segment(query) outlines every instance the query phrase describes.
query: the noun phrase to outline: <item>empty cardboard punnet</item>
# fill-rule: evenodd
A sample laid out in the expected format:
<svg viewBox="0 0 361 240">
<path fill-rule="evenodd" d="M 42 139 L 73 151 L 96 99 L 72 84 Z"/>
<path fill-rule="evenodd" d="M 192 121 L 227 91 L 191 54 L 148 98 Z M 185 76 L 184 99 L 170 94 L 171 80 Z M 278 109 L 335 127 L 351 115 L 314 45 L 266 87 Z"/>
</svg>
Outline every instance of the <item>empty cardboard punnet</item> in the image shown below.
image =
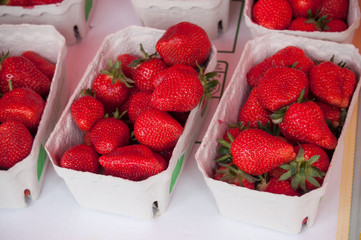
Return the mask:
<svg viewBox="0 0 361 240">
<path fill-rule="evenodd" d="M 262 36 L 247 42 L 236 69 L 205 134 L 195 156 L 198 166 L 207 184 L 215 199 L 219 212 L 225 216 L 242 222 L 290 233 L 297 233 L 301 231 L 303 220 L 307 217 L 307 227 L 311 226 L 316 219 L 319 204 L 325 192 L 330 178 L 335 178 L 337 173 L 334 163 L 348 159 L 342 159 L 343 144 L 346 130 L 349 126 L 350 119 L 359 95 L 360 87 L 361 57 L 355 47 L 350 44 L 344 44 L 277 33 Z M 236 123 L 240 109 L 247 99 L 250 88 L 247 82 L 246 75 L 250 68 L 281 49 L 291 45 L 302 48 L 309 57 L 314 60 L 330 60 L 334 54 L 336 63 L 341 61 L 346 62 L 356 75 L 358 82 L 350 104 L 345 124 L 340 137 L 322 186 L 299 197 L 295 197 L 252 190 L 212 179 L 216 165 L 215 159 L 219 157 L 216 149 L 219 145 L 217 140 L 222 138 L 224 133 L 228 127 L 228 123 Z"/>
<path fill-rule="evenodd" d="M 77 40 L 85 37 L 89 29 L 89 20 L 91 16 L 93 8 L 96 2 L 95 0 L 64 0 L 61 3 L 45 5 L 38 5 L 30 7 L 12 6 L 0 6 L 0 22 L 3 24 L 20 24 L 24 23 L 35 24 L 46 24 L 55 26 L 58 31 L 64 36 L 68 45 L 75 44 Z"/>
<path fill-rule="evenodd" d="M 180 22 L 187 21 L 198 25 L 204 29 L 212 40 L 213 39 L 218 38 L 220 28 L 223 33 L 228 29 L 230 1 L 228 0 L 196 0 L 192 1 L 176 0 L 168 1 L 170 0 L 132 0 L 132 3 L 138 17 L 144 26 L 166 30 L 167 28 Z"/>
<path fill-rule="evenodd" d="M 245 24 L 249 29 L 253 38 L 263 35 L 271 33 L 281 33 L 299 36 L 317 39 L 328 40 L 341 43 L 351 43 L 353 38 L 354 33 L 360 24 L 360 10 L 358 0 L 349 0 L 349 8 L 347 21 L 348 29 L 342 32 L 312 32 L 300 31 L 282 30 L 278 30 L 268 29 L 257 24 L 253 21 L 252 14 L 252 9 L 255 2 L 254 0 L 245 0 L 245 6 L 244 10 Z"/>
<path fill-rule="evenodd" d="M 50 61 L 56 64 L 55 74 L 52 80 L 51 87 L 37 132 L 34 138 L 32 150 L 28 156 L 23 160 L 7 170 L 0 170 L 0 190 L 1 194 L 0 201 L 0 208 L 19 208 L 27 206 L 26 198 L 24 196 L 24 191 L 28 189 L 30 193 L 29 197 L 33 200 L 38 199 L 44 180 L 48 161 L 44 147 L 47 140 L 68 100 L 68 89 L 66 85 L 65 74 L 65 65 L 64 63 L 66 55 L 65 39 L 52 25 L 31 25 L 27 24 L 15 25 L 0 25 L 0 47 L 1 51 L 5 52 L 9 51 L 9 56 L 16 56 L 21 55 L 24 51 L 31 50 L 36 52 Z"/>
<path fill-rule="evenodd" d="M 130 26 L 106 37 L 76 88 L 67 105 L 54 130 L 48 140 L 45 147 L 57 174 L 64 179 L 66 184 L 76 200 L 81 205 L 90 208 L 99 210 L 142 219 L 151 218 L 157 213 L 161 214 L 167 209 L 174 187 L 198 134 L 206 115 L 201 115 L 201 108 L 197 107 L 191 111 L 182 134 L 177 143 L 174 149 L 167 169 L 160 173 L 142 181 L 132 181 L 116 177 L 77 171 L 60 167 L 59 162 L 64 152 L 73 146 L 83 142 L 84 133 L 80 130 L 71 117 L 70 109 L 73 102 L 80 97 L 81 90 L 91 87 L 92 83 L 101 70 L 107 67 L 109 58 L 113 61 L 121 54 L 127 53 L 140 56 L 140 44 L 141 42 L 146 52 L 151 53 L 155 52 L 155 45 L 157 41 L 163 34 L 165 30 L 134 26 Z M 216 48 L 212 46 L 211 54 L 206 64 L 206 72 L 213 71 L 216 65 Z"/>
</svg>

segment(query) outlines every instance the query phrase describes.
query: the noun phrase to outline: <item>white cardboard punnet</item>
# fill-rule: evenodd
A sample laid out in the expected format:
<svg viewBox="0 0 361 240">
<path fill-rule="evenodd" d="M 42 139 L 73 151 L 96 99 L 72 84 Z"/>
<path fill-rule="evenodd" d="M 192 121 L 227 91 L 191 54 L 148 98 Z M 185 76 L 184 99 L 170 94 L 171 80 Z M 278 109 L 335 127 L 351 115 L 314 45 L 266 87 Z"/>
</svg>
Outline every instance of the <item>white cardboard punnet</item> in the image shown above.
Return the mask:
<svg viewBox="0 0 361 240">
<path fill-rule="evenodd" d="M 342 161 L 343 144 L 346 130 L 349 126 L 349 122 L 360 91 L 361 56 L 353 45 L 312 39 L 276 33 L 262 36 L 247 42 L 239 62 L 230 82 L 219 104 L 195 156 L 198 167 L 215 199 L 219 212 L 229 218 L 289 233 L 298 233 L 301 229 L 303 220 L 308 216 L 307 226 L 311 226 L 316 219 L 318 206 L 327 187 L 330 178 L 336 177 L 334 166 L 336 161 Z M 358 81 L 348 112 L 344 128 L 341 134 L 322 187 L 312 191 L 299 197 L 293 197 L 247 189 L 212 179 L 216 163 L 215 159 L 219 156 L 216 150 L 218 144 L 217 140 L 221 138 L 228 127 L 227 123 L 236 123 L 240 107 L 244 104 L 250 89 L 246 79 L 246 74 L 251 67 L 283 48 L 290 45 L 298 46 L 303 49 L 308 56 L 315 60 L 329 60 L 334 54 L 336 62 L 344 61 L 356 74 Z"/>
<path fill-rule="evenodd" d="M 191 111 L 182 134 L 175 147 L 167 170 L 145 180 L 137 182 L 116 177 L 77 171 L 59 167 L 59 162 L 64 152 L 71 147 L 75 145 L 83 142 L 83 134 L 72 119 L 70 109 L 73 102 L 80 97 L 81 90 L 85 88 L 90 88 L 93 81 L 100 70 L 106 68 L 108 63 L 108 59 L 115 60 L 121 54 L 127 53 L 136 55 L 140 54 L 140 44 L 141 42 L 146 52 L 151 53 L 155 52 L 155 45 L 157 40 L 163 35 L 164 31 L 145 27 L 131 26 L 112 34 L 108 35 L 104 40 L 96 55 L 88 67 L 68 103 L 54 130 L 48 140 L 46 144 L 45 148 L 58 175 L 63 178 L 69 189 L 78 203 L 83 206 L 94 209 L 142 219 L 151 218 L 157 213 L 161 214 L 167 209 L 174 186 L 194 143 L 197 136 L 205 115 L 201 116 L 201 109 L 198 107 Z M 207 63 L 206 72 L 213 71 L 216 65 L 216 48 L 212 46 L 211 55 Z"/>
<path fill-rule="evenodd" d="M 198 25 L 205 30 L 211 39 L 217 38 L 219 33 L 220 26 L 223 33 L 228 29 L 230 1 L 228 0 L 150 0 L 132 0 L 132 3 L 138 17 L 144 26 L 166 30 L 167 28 L 180 22 L 187 21 Z"/>
<path fill-rule="evenodd" d="M 38 198 L 42 187 L 48 162 L 44 147 L 47 140 L 60 115 L 68 100 L 68 92 L 65 79 L 65 65 L 64 63 L 66 55 L 65 39 L 52 25 L 31 25 L 27 24 L 15 25 L 7 25 L 5 24 L 0 26 L 0 49 L 4 52 L 9 51 L 9 56 L 20 55 L 27 50 L 33 50 L 57 65 L 52 81 L 50 90 L 36 136 L 34 138 L 32 149 L 28 157 L 7 170 L 0 170 L 0 190 L 1 194 L 0 201 L 0 208 L 21 208 L 27 205 L 24 195 L 24 190 L 30 190 L 30 199 L 34 200 Z"/>
<path fill-rule="evenodd" d="M 263 35 L 271 33 L 281 33 L 299 36 L 317 39 L 328 40 L 341 43 L 351 43 L 353 38 L 354 33 L 360 24 L 360 8 L 357 0 L 349 0 L 349 8 L 347 21 L 348 29 L 342 32 L 310 32 L 302 31 L 280 30 L 276 30 L 268 29 L 257 24 L 253 21 L 252 16 L 252 10 L 255 0 L 246 0 L 244 10 L 245 24 L 250 30 L 251 34 L 253 38 Z"/>
<path fill-rule="evenodd" d="M 9 6 L 0 6 L 0 22 L 3 24 L 20 24 L 24 23 L 33 24 L 38 24 L 53 25 L 65 37 L 67 45 L 75 44 L 79 38 L 84 38 L 89 30 L 89 20 L 93 11 L 92 11 L 96 2 L 95 0 L 64 0 L 63 2 L 56 4 L 42 5 L 38 5 L 31 7 Z"/>
</svg>

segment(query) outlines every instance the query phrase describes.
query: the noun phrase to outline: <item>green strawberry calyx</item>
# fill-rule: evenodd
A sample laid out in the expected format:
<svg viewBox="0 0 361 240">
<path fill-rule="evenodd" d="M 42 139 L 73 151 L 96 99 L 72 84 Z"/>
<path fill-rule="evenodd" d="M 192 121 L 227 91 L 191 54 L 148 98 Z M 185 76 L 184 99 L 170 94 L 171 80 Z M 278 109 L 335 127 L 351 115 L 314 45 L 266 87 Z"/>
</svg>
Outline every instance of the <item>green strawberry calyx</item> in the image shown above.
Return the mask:
<svg viewBox="0 0 361 240">
<path fill-rule="evenodd" d="M 159 53 L 155 52 L 151 54 L 148 54 L 144 49 L 143 45 L 141 43 L 140 46 L 140 51 L 142 55 L 143 56 L 132 61 L 129 65 L 132 68 L 137 68 L 140 64 L 158 56 L 158 54 Z"/>
<path fill-rule="evenodd" d="M 197 62 L 197 66 L 199 70 L 199 78 L 201 83 L 203 87 L 203 94 L 199 102 L 199 106 L 203 107 L 202 108 L 202 112 L 201 115 L 203 116 L 205 112 L 208 105 L 208 102 L 213 98 L 212 93 L 216 88 L 219 84 L 219 82 L 215 77 L 217 74 L 217 72 L 209 72 L 204 74 L 204 70 Z"/>
<path fill-rule="evenodd" d="M 305 154 L 304 150 L 301 146 L 298 153 L 295 159 L 288 163 L 280 166 L 283 169 L 287 171 L 279 177 L 279 181 L 284 180 L 291 179 L 291 185 L 294 190 L 301 188 L 304 192 L 307 192 L 305 181 L 307 180 L 316 187 L 320 187 L 319 182 L 314 178 L 320 178 L 326 175 L 326 173 L 321 171 L 321 170 L 314 166 L 311 165 L 319 160 L 320 155 L 314 155 L 309 159 L 305 161 L 304 154 Z"/>
<path fill-rule="evenodd" d="M 114 84 L 118 81 L 119 81 L 125 84 L 128 88 L 133 87 L 131 84 L 135 83 L 134 82 L 133 80 L 125 76 L 123 72 L 122 71 L 121 65 L 121 61 L 115 61 L 114 64 L 110 58 L 108 61 L 108 70 L 106 69 L 101 70 L 100 73 L 103 74 L 108 75 L 112 80 L 112 84 Z"/>
</svg>

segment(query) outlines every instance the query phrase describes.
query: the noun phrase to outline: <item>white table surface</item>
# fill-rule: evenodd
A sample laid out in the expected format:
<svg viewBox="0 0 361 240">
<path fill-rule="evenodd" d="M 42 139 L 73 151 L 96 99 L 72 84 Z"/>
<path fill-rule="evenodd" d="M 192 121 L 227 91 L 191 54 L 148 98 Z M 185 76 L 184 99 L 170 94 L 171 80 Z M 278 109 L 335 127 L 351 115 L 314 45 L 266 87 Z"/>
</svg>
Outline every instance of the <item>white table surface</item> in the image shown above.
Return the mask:
<svg viewBox="0 0 361 240">
<path fill-rule="evenodd" d="M 69 240 L 132 239 L 142 239 L 153 240 L 174 239 L 184 240 L 255 239 L 279 240 L 304 239 L 311 240 L 325 239 L 330 240 L 336 237 L 338 201 L 340 174 L 329 183 L 330 188 L 324 196 L 320 204 L 318 216 L 312 228 L 303 228 L 300 234 L 292 235 L 282 233 L 256 226 L 227 219 L 219 214 L 214 200 L 206 185 L 192 155 L 187 161 L 176 186 L 168 210 L 162 215 L 152 220 L 140 220 L 109 213 L 88 209 L 79 205 L 74 199 L 63 181 L 55 172 L 53 168 L 49 163 L 44 184 L 40 197 L 35 201 L 29 201 L 27 208 L 17 209 L 0 209 L 0 238 L 5 240 L 18 239 L 54 240 L 63 239 Z M 71 91 L 73 91 L 95 53 L 105 36 L 130 25 L 141 25 L 129 0 L 97 0 L 91 22 L 92 27 L 85 38 L 81 42 L 68 47 L 68 52 L 66 60 L 67 81 Z M 222 75 L 229 80 L 240 56 L 245 42 L 251 38 L 242 18 L 237 36 L 236 31 L 240 16 L 241 1 L 232 1 L 230 15 L 230 26 L 226 33 L 219 38 L 213 41 L 219 51 L 218 57 L 219 61 L 228 63 L 228 71 Z"/>
</svg>

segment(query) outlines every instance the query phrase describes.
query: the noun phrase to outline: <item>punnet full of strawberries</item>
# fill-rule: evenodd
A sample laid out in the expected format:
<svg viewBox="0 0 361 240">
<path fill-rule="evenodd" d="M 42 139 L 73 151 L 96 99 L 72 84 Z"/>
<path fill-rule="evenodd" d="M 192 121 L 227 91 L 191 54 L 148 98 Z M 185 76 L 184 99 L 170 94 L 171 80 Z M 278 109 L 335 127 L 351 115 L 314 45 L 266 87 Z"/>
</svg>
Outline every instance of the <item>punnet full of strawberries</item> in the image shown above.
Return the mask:
<svg viewBox="0 0 361 240">
<path fill-rule="evenodd" d="M 30 153 L 32 148 L 34 138 L 37 132 L 39 124 L 41 120 L 55 70 L 55 64 L 50 61 L 36 52 L 32 51 L 25 51 L 20 55 L 10 55 L 10 52 L 2 53 L 0 61 L 0 170 L 6 170 L 10 168 L 27 157 Z"/>
<path fill-rule="evenodd" d="M 58 164 L 62 167 L 80 171 L 109 175 L 135 181 L 144 180 L 167 169 L 173 150 L 187 123 L 187 117 L 194 108 L 200 107 L 202 112 L 207 105 L 206 103 L 212 96 L 212 91 L 218 84 L 214 72 L 203 73 L 211 53 L 211 42 L 207 34 L 200 26 L 187 22 L 182 22 L 168 28 L 155 44 L 154 53 L 145 52 L 142 43 L 139 43 L 139 54 L 135 55 L 125 52 L 113 59 L 108 60 L 107 67 L 100 71 L 92 81 L 90 88 L 82 90 L 71 105 L 70 111 L 72 119 L 85 136 L 82 143 L 68 149 L 62 156 Z"/>
<path fill-rule="evenodd" d="M 250 92 L 244 104 L 240 106 L 236 122 L 230 123 L 222 138 L 218 140 L 216 167 L 213 175 L 214 179 L 255 190 L 291 196 L 300 196 L 322 185 L 344 124 L 352 96 L 357 84 L 356 74 L 349 67 L 346 62 L 335 62 L 335 56 L 330 56 L 329 60 L 323 61 L 309 57 L 302 49 L 296 46 L 287 46 L 252 66 L 246 74 L 246 78 L 250 88 Z"/>
<path fill-rule="evenodd" d="M 252 10 L 252 18 L 255 23 L 269 29 L 282 30 L 306 31 L 309 32 L 341 32 L 348 29 L 347 21 L 349 5 L 349 0 L 259 0 L 254 3 Z"/>
</svg>

